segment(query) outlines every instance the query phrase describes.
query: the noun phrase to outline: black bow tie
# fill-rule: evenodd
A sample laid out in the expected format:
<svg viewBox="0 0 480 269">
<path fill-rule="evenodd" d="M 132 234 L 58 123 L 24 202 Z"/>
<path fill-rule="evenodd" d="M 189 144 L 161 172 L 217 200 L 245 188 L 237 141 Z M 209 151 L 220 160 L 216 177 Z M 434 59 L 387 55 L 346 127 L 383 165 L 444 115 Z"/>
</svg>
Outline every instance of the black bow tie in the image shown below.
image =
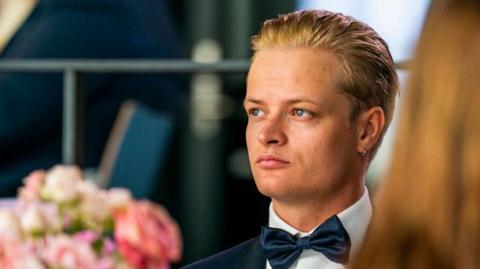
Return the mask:
<svg viewBox="0 0 480 269">
<path fill-rule="evenodd" d="M 340 221 L 337 216 L 333 216 L 317 227 L 311 235 L 301 238 L 297 238 L 287 232 L 280 229 L 266 227 L 262 227 L 261 236 L 260 241 L 269 262 L 273 269 L 286 269 L 293 264 L 305 249 L 311 249 L 323 253 L 326 257 L 335 262 L 345 264 L 348 262 L 350 248 L 351 244 L 349 236 L 347 232 Z"/>
</svg>

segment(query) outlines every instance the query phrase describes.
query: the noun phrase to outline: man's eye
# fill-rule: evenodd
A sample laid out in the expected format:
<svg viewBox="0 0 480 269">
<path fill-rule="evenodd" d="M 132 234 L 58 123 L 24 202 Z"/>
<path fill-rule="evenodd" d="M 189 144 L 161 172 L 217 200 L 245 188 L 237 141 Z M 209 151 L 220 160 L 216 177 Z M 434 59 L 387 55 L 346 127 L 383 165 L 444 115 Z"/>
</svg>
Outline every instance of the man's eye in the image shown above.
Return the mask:
<svg viewBox="0 0 480 269">
<path fill-rule="evenodd" d="M 294 111 L 294 115 L 299 117 L 310 116 L 310 113 L 307 111 L 303 109 L 295 109 Z"/>
<path fill-rule="evenodd" d="M 263 111 L 257 108 L 253 108 L 249 110 L 249 114 L 256 117 L 263 115 L 264 113 Z"/>
</svg>

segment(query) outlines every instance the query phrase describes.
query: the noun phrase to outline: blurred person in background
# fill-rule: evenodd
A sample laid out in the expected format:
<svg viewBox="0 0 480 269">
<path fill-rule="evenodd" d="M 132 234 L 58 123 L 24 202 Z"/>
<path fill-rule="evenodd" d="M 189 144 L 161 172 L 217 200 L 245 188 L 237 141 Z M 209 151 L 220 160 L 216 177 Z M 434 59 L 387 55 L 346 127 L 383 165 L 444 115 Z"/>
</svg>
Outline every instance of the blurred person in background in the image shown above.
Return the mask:
<svg viewBox="0 0 480 269">
<path fill-rule="evenodd" d="M 359 252 L 358 259 L 352 264 L 351 269 L 397 269 L 422 268 L 449 269 L 453 268 L 472 269 L 480 267 L 480 55 L 480 2 L 475 0 L 433 1 L 426 20 L 411 68 L 411 75 L 401 109 L 396 141 L 391 166 L 384 183 L 380 188 L 375 201 L 375 211 L 364 245 Z"/>
<path fill-rule="evenodd" d="M 37 0 L 0 0 L 0 52 L 5 47 L 8 42 L 18 29 L 20 26 L 26 19 L 37 4 Z"/>
<path fill-rule="evenodd" d="M 1 21 L 9 28 L 1 31 L 2 37 L 0 59 L 31 59 L 94 58 L 98 59 L 121 58 L 163 59 L 181 57 L 181 45 L 165 2 L 161 0 L 20 0 L 1 0 L 3 4 Z M 0 75 L 0 196 L 14 196 L 23 176 L 34 169 L 47 168 L 61 161 L 62 75 L 45 73 L 41 74 L 4 73 Z M 149 75 L 140 75 L 88 74 L 83 77 L 85 109 L 85 139 L 84 166 L 93 167 L 98 165 L 105 142 L 121 103 L 127 99 L 134 99 L 156 110 L 174 115 L 182 106 L 185 94 L 183 81 L 173 76 Z"/>
<path fill-rule="evenodd" d="M 265 268 L 269 269 L 322 268 L 344 268 L 351 254 L 359 247 L 368 225 L 372 210 L 365 183 L 365 175 L 369 164 L 372 159 L 391 120 L 398 83 L 392 58 L 385 42 L 373 29 L 351 17 L 327 11 L 307 10 L 287 14 L 265 22 L 259 33 L 251 39 L 254 53 L 247 79 L 247 89 L 244 106 L 248 116 L 246 139 L 251 167 L 257 188 L 262 194 L 271 198 L 269 227 L 263 227 L 260 236 L 213 256 L 186 267 L 190 269 L 213 268 Z"/>
</svg>

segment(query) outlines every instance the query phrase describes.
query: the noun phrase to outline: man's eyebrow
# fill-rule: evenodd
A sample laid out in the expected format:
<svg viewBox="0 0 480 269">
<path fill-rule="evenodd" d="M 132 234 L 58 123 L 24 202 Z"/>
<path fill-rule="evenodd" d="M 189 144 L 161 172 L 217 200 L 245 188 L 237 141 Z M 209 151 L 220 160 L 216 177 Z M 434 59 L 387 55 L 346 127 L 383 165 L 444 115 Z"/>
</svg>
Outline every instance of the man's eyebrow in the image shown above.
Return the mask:
<svg viewBox="0 0 480 269">
<path fill-rule="evenodd" d="M 293 99 L 288 101 L 288 103 L 292 104 L 301 103 L 308 103 L 318 106 L 323 106 L 323 102 L 316 101 L 309 99 L 298 98 L 300 99 Z"/>
<path fill-rule="evenodd" d="M 286 103 L 290 104 L 305 103 L 309 103 L 318 106 L 323 106 L 323 102 L 320 102 L 309 99 L 301 98 L 297 98 L 299 99 L 294 99 L 286 101 Z M 246 98 L 243 103 L 245 107 L 246 103 L 262 104 L 265 102 L 263 101 L 258 99 Z"/>
<path fill-rule="evenodd" d="M 246 103 L 250 103 L 261 104 L 265 103 L 262 100 L 249 98 L 245 98 L 243 103 L 245 107 Z"/>
</svg>

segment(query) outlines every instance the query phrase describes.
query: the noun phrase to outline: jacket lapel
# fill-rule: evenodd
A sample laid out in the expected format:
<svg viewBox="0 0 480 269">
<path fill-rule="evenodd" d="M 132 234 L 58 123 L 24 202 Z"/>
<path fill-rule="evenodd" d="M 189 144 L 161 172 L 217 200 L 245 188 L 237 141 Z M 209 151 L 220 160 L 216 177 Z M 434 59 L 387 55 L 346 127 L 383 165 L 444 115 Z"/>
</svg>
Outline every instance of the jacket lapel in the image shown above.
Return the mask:
<svg viewBox="0 0 480 269">
<path fill-rule="evenodd" d="M 241 259 L 238 265 L 238 268 L 247 269 L 265 269 L 266 263 L 266 257 L 261 246 L 260 242 L 259 237 L 256 237 L 248 247 L 245 252 L 245 256 Z"/>
</svg>

